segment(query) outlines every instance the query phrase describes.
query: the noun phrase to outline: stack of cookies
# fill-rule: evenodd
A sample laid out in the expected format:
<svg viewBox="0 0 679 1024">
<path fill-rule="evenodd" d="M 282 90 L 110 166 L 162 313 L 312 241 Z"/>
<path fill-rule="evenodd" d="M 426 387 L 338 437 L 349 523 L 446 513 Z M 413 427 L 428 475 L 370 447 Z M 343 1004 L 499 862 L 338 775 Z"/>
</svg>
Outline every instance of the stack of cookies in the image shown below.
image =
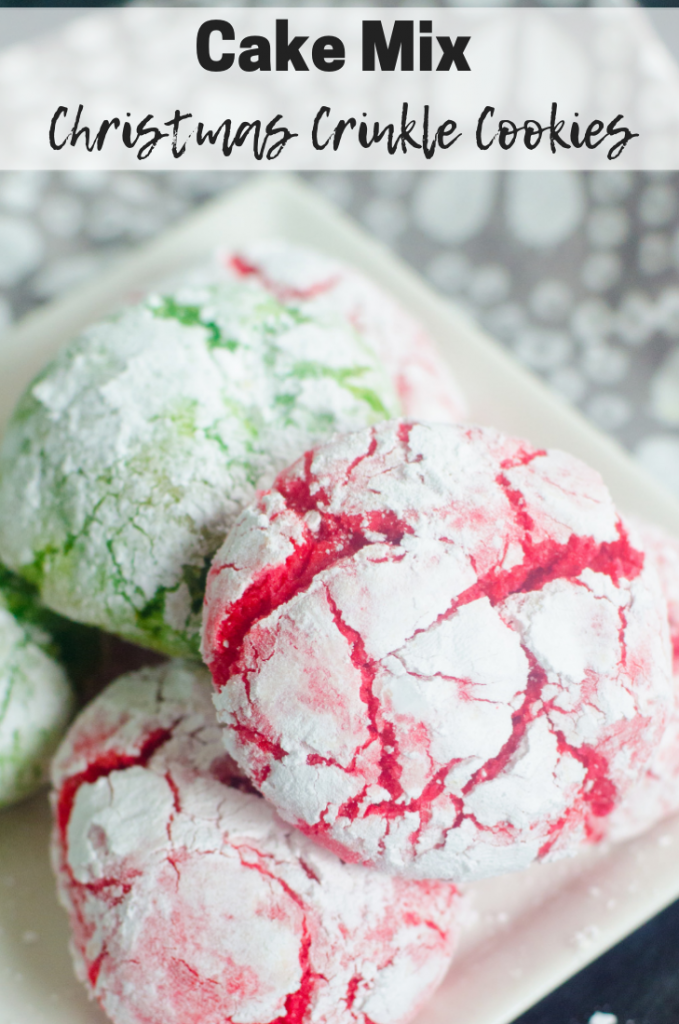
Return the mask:
<svg viewBox="0 0 679 1024">
<path fill-rule="evenodd" d="M 463 921 L 463 883 L 576 853 L 585 845 L 632 835 L 679 807 L 679 713 L 675 706 L 670 634 L 679 650 L 679 542 L 619 515 L 599 475 L 572 456 L 465 423 L 461 394 L 422 328 L 363 276 L 319 254 L 271 241 L 226 254 L 85 332 L 31 384 L 11 420 L 0 456 L 0 554 L 24 603 L 0 607 L 7 699 L 0 703 L 0 800 L 16 799 L 37 784 L 74 703 L 61 651 L 35 623 L 44 615 L 57 635 L 77 629 L 81 651 L 98 631 L 137 646 L 139 668 L 115 680 L 84 706 L 53 759 L 53 861 L 60 897 L 70 916 L 75 971 L 115 1024 L 400 1024 L 415 1015 L 448 969 Z M 3 758 L 11 747 L 16 780 L 4 781 Z"/>
</svg>

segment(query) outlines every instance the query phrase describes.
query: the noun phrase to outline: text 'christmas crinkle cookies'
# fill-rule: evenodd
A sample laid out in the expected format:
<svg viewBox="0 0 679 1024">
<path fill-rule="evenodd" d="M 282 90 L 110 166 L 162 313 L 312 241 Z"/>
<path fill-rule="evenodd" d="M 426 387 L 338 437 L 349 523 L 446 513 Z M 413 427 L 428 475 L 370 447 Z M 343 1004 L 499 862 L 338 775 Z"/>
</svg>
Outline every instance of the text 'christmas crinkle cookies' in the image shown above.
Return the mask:
<svg viewBox="0 0 679 1024">
<path fill-rule="evenodd" d="M 641 774 L 664 727 L 671 695 L 666 615 L 656 576 L 617 514 L 598 473 L 560 451 L 540 451 L 491 429 L 393 422 L 330 440 L 296 462 L 239 517 L 208 574 L 203 645 L 216 688 L 215 701 L 229 752 L 279 813 L 342 857 L 412 877 L 470 879 L 496 874 L 572 852 L 592 836 L 591 821 L 608 814 Z"/>
<path fill-rule="evenodd" d="M 383 362 L 395 384 L 405 415 L 414 418 L 424 418 L 430 421 L 453 422 L 466 418 L 466 407 L 464 399 L 448 368 L 422 326 L 371 281 L 350 267 L 316 251 L 277 240 L 255 242 L 224 256 L 223 263 L 228 272 L 239 278 L 256 278 L 264 287 L 283 300 L 302 299 L 320 314 L 326 311 L 340 312 L 368 342 Z"/>
<path fill-rule="evenodd" d="M 272 807 L 242 778 L 224 749 L 211 701 L 210 677 L 204 670 L 175 662 L 120 677 L 80 715 L 55 758 L 53 860 L 61 898 L 70 916 L 76 972 L 115 1024 L 396 1024 L 410 1018 L 440 981 L 450 961 L 459 918 L 459 896 L 448 883 L 410 882 L 344 863 L 279 819 Z"/>
<path fill-rule="evenodd" d="M 270 486 L 276 473 L 332 431 L 356 429 L 398 413 L 399 405 L 391 379 L 371 347 L 345 318 L 328 310 L 318 314 L 301 300 L 276 298 L 254 279 L 200 283 L 198 272 L 194 281 L 152 297 L 89 329 L 54 360 L 28 389 L 10 422 L 0 454 L 0 558 L 39 588 L 44 602 L 62 614 L 166 653 L 198 657 L 200 619 L 207 566 L 232 522 L 259 486 Z"/>
<path fill-rule="evenodd" d="M 56 624 L 57 616 L 42 609 L 27 585 L 0 565 L 0 809 L 30 795 L 46 782 L 50 759 L 75 709 L 75 693 L 60 658 L 60 645 L 55 642 L 55 632 L 63 634 L 69 627 L 68 623 Z"/>
</svg>

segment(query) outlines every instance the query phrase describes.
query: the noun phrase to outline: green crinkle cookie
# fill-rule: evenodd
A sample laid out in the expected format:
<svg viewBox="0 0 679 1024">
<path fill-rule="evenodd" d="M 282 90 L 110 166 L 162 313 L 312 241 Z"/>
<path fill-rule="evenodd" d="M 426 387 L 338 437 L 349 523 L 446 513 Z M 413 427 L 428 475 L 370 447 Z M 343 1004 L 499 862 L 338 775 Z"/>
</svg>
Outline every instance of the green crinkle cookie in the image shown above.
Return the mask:
<svg viewBox="0 0 679 1024">
<path fill-rule="evenodd" d="M 8 429 L 0 456 L 0 557 L 39 589 L 44 602 L 59 613 L 170 655 L 198 657 L 198 637 L 205 579 L 210 560 L 241 508 L 287 464 L 332 432 L 353 430 L 401 413 L 389 377 L 361 336 L 341 316 L 312 314 L 302 300 L 279 300 L 255 281 L 190 284 L 148 300 L 88 329 L 50 364 L 24 394 Z"/>
<path fill-rule="evenodd" d="M 46 654 L 56 659 L 64 668 L 82 700 L 86 699 L 87 684 L 100 666 L 102 656 L 101 643 L 101 634 L 97 629 L 79 624 L 54 613 L 41 602 L 36 587 L 0 564 L 0 594 L 6 608 L 28 634 L 35 638 Z"/>
<path fill-rule="evenodd" d="M 69 641 L 70 624 L 62 623 L 57 616 L 40 606 L 24 582 L 14 577 L 0 566 L 0 809 L 30 795 L 47 780 L 49 762 L 75 709 L 75 694 L 64 668 L 56 656 L 72 641 L 77 645 L 77 637 L 83 631 L 76 626 Z"/>
</svg>

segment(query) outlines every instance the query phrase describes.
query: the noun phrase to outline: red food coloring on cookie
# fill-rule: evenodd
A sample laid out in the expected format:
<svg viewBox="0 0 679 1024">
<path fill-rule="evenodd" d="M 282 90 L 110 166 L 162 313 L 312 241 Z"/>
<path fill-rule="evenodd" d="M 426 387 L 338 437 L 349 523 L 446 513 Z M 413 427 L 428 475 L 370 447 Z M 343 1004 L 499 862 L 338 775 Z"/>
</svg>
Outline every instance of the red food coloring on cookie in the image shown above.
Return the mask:
<svg viewBox="0 0 679 1024">
<path fill-rule="evenodd" d="M 282 301 L 301 300 L 309 300 L 329 291 L 337 283 L 337 275 L 304 287 L 294 287 L 283 285 L 270 278 L 257 266 L 239 255 L 233 255 L 228 260 L 227 264 L 239 277 L 255 277 L 263 287 L 272 292 Z"/>
<path fill-rule="evenodd" d="M 670 697 L 661 594 L 597 474 L 570 456 L 537 449 L 491 430 L 395 422 L 329 441 L 298 460 L 240 517 L 214 561 L 207 585 L 203 648 L 217 690 L 216 703 L 229 752 L 284 817 L 343 857 L 415 877 L 478 878 L 566 853 L 597 837 L 593 821 L 609 815 L 641 773 L 664 726 Z"/>
<path fill-rule="evenodd" d="M 209 676 L 202 670 L 173 662 L 119 679 L 89 705 L 75 722 L 55 759 L 53 857 L 61 899 L 70 916 L 77 973 L 115 1024 L 233 1024 L 244 1017 L 266 1024 L 327 1024 L 329 1006 L 334 1024 L 403 1024 L 415 1013 L 446 971 L 455 939 L 458 897 L 452 885 L 408 882 L 343 863 L 280 820 L 225 753 L 210 698 Z M 398 980 L 399 1000 L 384 999 L 392 978 Z"/>
<path fill-rule="evenodd" d="M 283 303 L 299 302 L 319 318 L 342 316 L 385 365 L 406 416 L 427 418 L 437 422 L 454 422 L 464 418 L 466 412 L 464 400 L 446 364 L 422 326 L 414 320 L 391 298 L 368 279 L 350 268 L 317 252 L 280 242 L 254 243 L 224 256 L 222 262 L 226 272 L 240 280 L 251 278 Z"/>
<path fill-rule="evenodd" d="M 646 551 L 646 557 L 657 572 L 667 609 L 667 619 L 673 658 L 673 680 L 671 709 L 667 726 L 655 748 L 650 763 L 639 781 L 616 806 L 610 815 L 593 823 L 596 837 L 618 841 L 631 838 L 650 828 L 665 818 L 679 812 L 679 539 L 662 529 L 645 523 L 637 523 L 637 528 Z M 625 622 L 621 621 L 621 633 Z"/>
<path fill-rule="evenodd" d="M 86 769 L 68 778 L 61 786 L 56 812 L 56 819 L 63 843 L 67 842 L 67 833 L 69 821 L 77 793 L 83 784 L 90 785 L 116 771 L 120 771 L 133 766 L 145 766 L 158 749 L 172 736 L 172 729 L 155 729 L 143 739 L 138 754 L 125 754 L 112 750 L 103 750 Z M 85 746 L 95 751 L 102 741 L 95 736 L 88 738 L 89 743 L 80 745 L 80 751 Z"/>
</svg>

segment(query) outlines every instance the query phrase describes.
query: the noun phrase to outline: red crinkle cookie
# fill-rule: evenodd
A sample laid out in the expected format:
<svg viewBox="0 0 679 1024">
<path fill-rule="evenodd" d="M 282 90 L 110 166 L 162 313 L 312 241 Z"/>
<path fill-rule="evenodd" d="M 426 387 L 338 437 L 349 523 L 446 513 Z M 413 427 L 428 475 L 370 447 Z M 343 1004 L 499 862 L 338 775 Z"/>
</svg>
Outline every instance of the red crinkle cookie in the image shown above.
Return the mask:
<svg viewBox="0 0 679 1024">
<path fill-rule="evenodd" d="M 392 422 L 331 440 L 311 451 L 278 477 L 273 488 L 242 513 L 214 560 L 207 586 L 202 648 L 216 687 L 215 702 L 229 752 L 281 815 L 342 857 L 403 875 L 458 880 L 485 877 L 570 853 L 595 836 L 595 822 L 610 813 L 641 775 L 664 729 L 670 698 L 670 671 L 666 616 L 656 576 L 617 513 L 598 473 L 560 451 L 543 451 L 491 429 Z"/>
<path fill-rule="evenodd" d="M 346 864 L 286 824 L 240 775 L 225 751 L 212 706 L 209 676 L 205 670 L 175 662 L 120 677 L 80 715 L 60 749 L 54 765 L 53 860 L 60 896 L 72 924 L 72 946 L 77 974 L 115 1024 L 396 1024 L 412 1017 L 443 977 L 452 953 L 460 909 L 455 887 L 444 883 L 409 882 Z"/>
<path fill-rule="evenodd" d="M 466 403 L 448 367 L 423 327 L 373 282 L 353 269 L 316 251 L 276 240 L 253 243 L 223 256 L 222 261 L 228 272 L 241 277 L 254 277 L 277 297 L 285 301 L 303 300 L 306 308 L 314 308 L 320 316 L 324 309 L 343 313 L 382 361 L 390 375 L 406 416 L 444 422 L 455 422 L 466 417 Z"/>
<path fill-rule="evenodd" d="M 602 838 L 620 841 L 636 836 L 670 815 L 679 812 L 679 540 L 659 527 L 637 522 L 637 528 L 647 554 L 656 567 L 667 604 L 670 638 L 673 651 L 673 702 L 668 724 L 641 779 L 609 817 L 600 822 Z"/>
</svg>

